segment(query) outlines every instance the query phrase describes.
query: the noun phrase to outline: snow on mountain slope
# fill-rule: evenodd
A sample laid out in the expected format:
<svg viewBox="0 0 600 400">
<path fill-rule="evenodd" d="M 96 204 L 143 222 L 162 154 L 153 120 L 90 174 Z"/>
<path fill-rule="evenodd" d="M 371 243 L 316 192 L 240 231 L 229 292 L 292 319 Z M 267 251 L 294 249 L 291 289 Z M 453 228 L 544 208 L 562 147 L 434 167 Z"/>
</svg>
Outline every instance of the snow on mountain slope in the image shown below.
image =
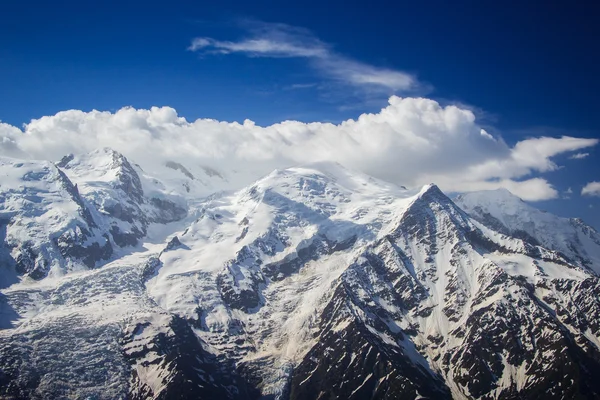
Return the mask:
<svg viewBox="0 0 600 400">
<path fill-rule="evenodd" d="M 181 245 L 161 256 L 162 268 L 148 283 L 149 293 L 163 308 L 195 323 L 196 333 L 215 353 L 238 362 L 265 395 L 307 397 L 335 387 L 336 375 L 315 381 L 309 374 L 296 379 L 297 368 L 309 363 L 309 371 L 319 370 L 319 362 L 309 361 L 326 348 L 334 349 L 345 341 L 340 332 L 366 335 L 381 348 L 381 359 L 390 363 L 390 371 L 403 368 L 407 386 L 416 393 L 428 390 L 425 382 L 436 381 L 429 395 L 480 396 L 502 396 L 526 384 L 525 379 L 502 371 L 534 366 L 541 353 L 533 351 L 529 360 L 505 361 L 496 366 L 490 361 L 479 361 L 478 367 L 495 372 L 481 376 L 482 382 L 470 381 L 465 373 L 475 361 L 465 356 L 471 347 L 462 337 L 479 338 L 482 320 L 492 318 L 500 324 L 523 323 L 531 312 L 547 319 L 547 306 L 533 305 L 527 310 L 516 309 L 510 321 L 501 312 L 513 308 L 512 301 L 534 304 L 540 300 L 529 292 L 530 286 L 554 287 L 554 282 L 580 282 L 597 278 L 578 266 L 569 264 L 561 255 L 495 232 L 473 221 L 434 186 L 427 186 L 417 193 L 400 189 L 366 177 L 352 174 L 333 164 L 277 171 L 236 194 L 217 196 L 206 203 L 205 214 L 179 237 Z M 581 334 L 589 347 L 598 343 L 598 330 Z M 554 323 L 555 343 L 569 340 Z M 447 360 L 452 357 L 466 357 L 462 365 L 453 365 Z M 339 301 L 342 305 L 335 313 L 326 309 Z M 368 378 L 364 368 L 352 379 Z M 517 335 L 499 327 L 499 335 Z M 569 296 L 561 292 L 555 295 L 559 300 Z M 405 364 L 399 367 L 397 357 L 402 357 Z M 351 392 L 332 392 L 350 397 Z M 331 344 L 327 335 L 337 338 Z M 509 357 L 501 352 L 496 357 Z"/>
<path fill-rule="evenodd" d="M 168 276 L 200 272 L 220 272 L 227 262 L 237 257 L 240 251 L 248 267 L 252 267 L 250 259 L 254 258 L 271 265 L 268 272 L 272 279 L 277 280 L 292 272 L 277 267 L 277 263 L 293 263 L 298 251 L 317 245 L 332 245 L 348 239 L 360 237 L 367 241 L 381 225 L 381 216 L 390 215 L 408 195 L 390 185 L 373 185 L 368 177 L 351 177 L 340 174 L 335 180 L 328 175 L 311 168 L 296 168 L 275 172 L 247 188 L 235 193 L 225 193 L 207 199 L 200 216 L 179 238 L 185 249 L 174 250 L 167 256 L 175 260 L 161 270 L 157 278 L 157 284 L 164 281 Z M 230 266 L 234 278 L 232 295 L 247 293 L 256 302 L 258 298 L 253 288 L 257 284 L 250 275 L 258 271 L 245 268 L 239 272 L 235 266 Z M 249 299 L 246 305 L 239 306 L 248 309 L 257 306 Z M 165 294 L 183 292 L 164 290 Z M 180 258 L 179 253 L 186 254 L 185 259 Z M 195 262 L 189 263 L 187 258 L 192 258 Z M 338 166 L 329 166 L 342 171 Z"/>
<path fill-rule="evenodd" d="M 166 161 L 162 169 L 155 166 L 151 173 L 154 175 L 160 176 L 162 180 L 170 183 L 174 190 L 178 191 L 185 190 L 186 196 L 192 198 L 200 198 L 215 192 L 222 190 L 229 189 L 233 186 L 229 180 L 228 175 L 223 172 L 207 166 L 199 165 L 194 169 L 192 166 L 186 166 L 176 161 Z"/>
<path fill-rule="evenodd" d="M 11 329 L 0 330 L 0 394 L 20 398 L 93 398 L 104 399 L 127 398 L 148 398 L 149 393 L 157 398 L 165 398 L 165 391 L 169 386 L 169 397 L 186 398 L 186 394 L 197 393 L 208 398 L 221 397 L 230 398 L 243 391 L 245 387 L 236 385 L 236 377 L 226 367 L 214 362 L 214 356 L 204 350 L 187 323 L 159 308 L 145 292 L 144 275 L 148 254 L 134 253 L 111 263 L 100 269 L 74 273 L 58 278 L 51 278 L 37 282 L 24 282 L 9 287 L 3 294 L 20 318 Z M 197 389 L 197 379 L 205 379 L 203 390 Z M 149 246 L 150 253 L 155 247 Z"/>
<path fill-rule="evenodd" d="M 2 243 L 2 263 L 6 270 L 2 273 L 6 278 L 11 268 L 15 268 L 18 273 L 27 275 L 37 279 L 44 277 L 49 273 L 59 274 L 65 271 L 95 266 L 97 262 L 108 259 L 112 254 L 112 246 L 107 235 L 99 228 L 93 211 L 86 205 L 77 189 L 62 171 L 49 162 L 28 162 L 5 158 L 0 160 L 0 224 Z"/>
<path fill-rule="evenodd" d="M 578 219 L 570 218 L 562 218 L 546 212 L 541 211 L 529 205 L 505 189 L 491 191 L 483 191 L 459 195 L 455 200 L 457 205 L 479 221 L 500 232 L 514 236 L 520 237 L 532 243 L 539 244 L 544 247 L 561 252 L 573 262 L 581 263 L 600 274 L 600 234 L 593 228 L 587 225 Z"/>
<path fill-rule="evenodd" d="M 593 384 L 593 376 L 589 375 L 575 384 L 570 381 L 580 374 L 576 367 L 562 370 L 561 382 L 548 382 L 549 372 L 563 368 L 562 362 L 576 363 L 577 356 L 562 358 L 546 349 L 565 346 L 574 339 L 562 329 L 570 323 L 555 318 L 550 298 L 568 299 L 570 295 L 559 286 L 564 282 L 575 285 L 590 281 L 597 286 L 598 279 L 583 268 L 568 264 L 560 255 L 490 231 L 474 222 L 435 187 L 424 192 L 403 215 L 399 225 L 373 249 L 367 252 L 357 268 L 350 269 L 357 277 L 355 285 L 363 286 L 360 310 L 372 309 L 372 316 L 366 316 L 372 327 L 390 335 L 397 331 L 410 336 L 416 348 L 426 356 L 432 368 L 444 377 L 454 398 L 509 397 L 518 392 L 527 398 L 542 387 L 555 391 L 557 396 L 572 396 Z M 587 332 L 569 327 L 574 331 L 585 349 L 597 357 L 598 329 Z M 584 294 L 597 310 L 598 304 L 593 290 Z M 567 382 L 572 386 L 567 390 L 563 387 Z M 531 373 L 519 375 L 520 369 Z M 580 303 L 577 307 L 584 308 L 586 304 Z"/>
<path fill-rule="evenodd" d="M 140 236 L 138 249 L 100 268 L 32 282 L 24 280 L 2 290 L 0 314 L 8 323 L 0 334 L 0 394 L 17 397 L 173 398 L 290 399 L 325 398 L 591 398 L 600 396 L 600 301 L 598 276 L 582 261 L 514 233 L 472 218 L 433 185 L 411 191 L 326 163 L 278 170 L 240 190 L 219 192 L 203 199 L 167 175 L 155 179 L 105 149 L 99 153 L 67 159 L 60 164 L 79 186 L 84 200 L 97 207 L 107 226 L 131 230 L 149 216 L 149 198 L 185 199 L 189 217 L 161 227 L 149 222 L 145 229 L 155 237 Z M 114 211 L 116 203 L 131 209 L 132 223 L 124 226 Z"/>
<path fill-rule="evenodd" d="M 148 282 L 149 293 L 164 308 L 185 318 L 198 320 L 200 336 L 217 349 L 239 359 L 244 353 L 244 346 L 253 347 L 250 358 L 259 358 L 277 353 L 283 365 L 297 359 L 309 344 L 305 336 L 311 332 L 301 328 L 310 326 L 329 294 L 332 282 L 337 279 L 349 262 L 349 256 L 344 251 L 357 240 L 365 242 L 373 238 L 384 220 L 407 202 L 410 193 L 363 175 L 353 175 L 336 165 L 330 164 L 277 171 L 238 192 L 214 197 L 207 201 L 202 216 L 178 237 L 182 245 L 161 255 L 162 267 L 154 278 Z M 245 340 L 249 334 L 242 334 L 241 326 L 245 332 L 272 330 L 272 336 L 262 338 L 259 348 L 249 342 L 241 346 L 223 338 L 229 335 L 234 341 Z M 302 274 L 297 274 L 298 270 L 318 259 L 320 264 L 304 268 Z"/>
<path fill-rule="evenodd" d="M 138 244 L 138 240 L 145 237 L 149 223 L 166 223 L 179 220 L 187 215 L 187 205 L 185 199 L 177 194 L 169 193 L 159 180 L 144 175 L 140 176 L 136 170 L 124 156 L 110 149 L 105 148 L 80 156 L 70 155 L 65 157 L 57 164 L 78 187 L 83 197 L 97 208 L 109 225 L 109 230 L 118 246 L 133 246 Z"/>
</svg>

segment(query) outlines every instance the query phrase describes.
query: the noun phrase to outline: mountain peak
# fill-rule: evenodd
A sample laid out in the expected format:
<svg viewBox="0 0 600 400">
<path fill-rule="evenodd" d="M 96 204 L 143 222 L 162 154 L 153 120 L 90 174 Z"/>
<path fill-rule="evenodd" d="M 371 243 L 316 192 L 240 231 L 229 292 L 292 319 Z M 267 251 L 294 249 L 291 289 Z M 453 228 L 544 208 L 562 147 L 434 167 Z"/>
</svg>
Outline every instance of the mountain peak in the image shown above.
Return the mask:
<svg viewBox="0 0 600 400">
<path fill-rule="evenodd" d="M 432 183 L 423 186 L 420 190 L 418 194 L 419 197 L 435 195 L 436 196 L 441 194 L 445 196 L 443 193 L 436 184 Z"/>
<path fill-rule="evenodd" d="M 133 168 L 125 156 L 112 148 L 104 147 L 92 151 L 87 153 L 79 154 L 69 154 L 63 157 L 57 164 L 60 168 L 71 169 L 77 169 L 88 174 L 94 174 L 98 175 L 107 173 L 108 171 L 121 169 L 127 170 L 128 173 L 135 172 Z"/>
</svg>

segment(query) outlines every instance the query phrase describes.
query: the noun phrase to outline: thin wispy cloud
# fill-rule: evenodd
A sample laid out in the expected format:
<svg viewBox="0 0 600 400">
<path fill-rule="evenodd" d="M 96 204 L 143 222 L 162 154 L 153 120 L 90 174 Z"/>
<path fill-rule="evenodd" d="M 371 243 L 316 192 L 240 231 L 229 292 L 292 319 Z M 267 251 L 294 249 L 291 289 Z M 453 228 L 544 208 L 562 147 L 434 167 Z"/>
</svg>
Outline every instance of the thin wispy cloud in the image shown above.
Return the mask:
<svg viewBox="0 0 600 400">
<path fill-rule="evenodd" d="M 325 43 L 308 30 L 284 24 L 265 23 L 255 21 L 245 25 L 246 31 L 246 36 L 235 41 L 221 40 L 209 37 L 198 37 L 192 40 L 188 50 L 205 54 L 243 54 L 249 57 L 280 58 L 300 58 L 308 60 L 308 65 L 324 78 L 367 90 L 382 90 L 388 93 L 413 93 L 427 90 L 428 86 L 419 81 L 415 75 L 394 69 L 381 67 L 362 62 L 336 52 L 331 44 Z"/>
<path fill-rule="evenodd" d="M 589 156 L 589 153 L 576 153 L 569 157 L 571 159 L 583 159 Z"/>
<path fill-rule="evenodd" d="M 289 90 L 308 89 L 314 88 L 318 85 L 315 83 L 298 83 L 287 86 L 283 89 L 285 90 Z"/>
</svg>

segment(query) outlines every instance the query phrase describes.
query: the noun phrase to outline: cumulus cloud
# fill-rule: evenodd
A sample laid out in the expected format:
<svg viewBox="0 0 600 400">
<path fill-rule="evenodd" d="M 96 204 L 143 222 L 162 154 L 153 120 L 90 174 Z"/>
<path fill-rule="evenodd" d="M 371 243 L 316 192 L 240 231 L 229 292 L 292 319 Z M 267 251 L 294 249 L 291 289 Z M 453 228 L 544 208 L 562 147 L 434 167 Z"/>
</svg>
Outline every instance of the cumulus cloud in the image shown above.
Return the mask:
<svg viewBox="0 0 600 400">
<path fill-rule="evenodd" d="M 231 179 L 237 176 L 240 184 L 247 184 L 274 169 L 312 162 L 335 161 L 347 167 L 399 184 L 412 187 L 434 182 L 444 190 L 454 192 L 506 188 L 525 200 L 540 200 L 558 197 L 558 193 L 548 181 L 532 174 L 551 171 L 559 167 L 551 159 L 557 155 L 580 150 L 598 144 L 598 139 L 536 137 L 521 141 L 512 146 L 484 131 L 478 126 L 473 112 L 453 105 L 445 106 L 427 98 L 402 98 L 392 95 L 387 106 L 377 113 L 367 114 L 335 124 L 318 122 L 308 123 L 288 121 L 262 127 L 249 120 L 239 124 L 202 118 L 189 123 L 170 107 L 143 109 L 124 108 L 114 113 L 97 111 L 87 112 L 71 110 L 31 121 L 22 130 L 6 124 L 0 125 L 0 154 L 7 156 L 57 160 L 66 154 L 93 150 L 100 147 L 113 147 L 150 171 L 170 160 L 180 162 L 193 173 L 204 164 L 222 171 Z"/>
<path fill-rule="evenodd" d="M 573 159 L 583 159 L 589 156 L 589 153 L 577 153 L 572 155 L 568 158 Z"/>
<path fill-rule="evenodd" d="M 593 196 L 595 196 L 600 197 L 600 182 L 599 182 L 593 181 L 595 182 L 590 182 L 584 186 L 581 192 L 582 195 Z"/>
<path fill-rule="evenodd" d="M 422 84 L 414 75 L 406 72 L 371 65 L 352 59 L 333 50 L 332 46 L 322 41 L 308 30 L 279 23 L 266 23 L 254 21 L 246 24 L 247 36 L 235 41 L 219 40 L 208 37 L 198 37 L 192 40 L 188 50 L 205 54 L 227 54 L 238 53 L 253 57 L 292 58 L 303 58 L 309 61 L 310 65 L 322 75 L 336 81 L 367 89 L 382 89 L 394 92 L 412 92 L 426 89 L 426 85 Z"/>
</svg>

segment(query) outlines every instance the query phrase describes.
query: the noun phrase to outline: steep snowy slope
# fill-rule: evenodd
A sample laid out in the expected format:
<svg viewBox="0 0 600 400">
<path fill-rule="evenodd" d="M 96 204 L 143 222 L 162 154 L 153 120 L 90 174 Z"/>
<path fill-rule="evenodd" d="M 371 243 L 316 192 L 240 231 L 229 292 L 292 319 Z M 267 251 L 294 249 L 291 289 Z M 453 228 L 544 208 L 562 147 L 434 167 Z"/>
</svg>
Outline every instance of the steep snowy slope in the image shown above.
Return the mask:
<svg viewBox="0 0 600 400">
<path fill-rule="evenodd" d="M 210 194 L 221 190 L 230 189 L 233 185 L 229 180 L 226 174 L 208 166 L 198 165 L 194 168 L 191 166 L 186 166 L 176 161 L 166 161 L 162 169 L 156 167 L 150 174 L 160 176 L 163 181 L 168 182 L 173 191 L 180 192 L 183 190 L 188 198 L 200 198 Z"/>
<path fill-rule="evenodd" d="M 559 251 L 573 262 L 580 263 L 600 274 L 600 235 L 596 230 L 579 219 L 569 218 L 562 218 L 546 212 L 541 211 L 529 205 L 505 189 L 475 192 L 457 196 L 455 200 L 458 206 L 471 215 L 475 219 L 500 232 L 521 238 L 531 243 L 535 243 L 552 250 Z"/>
<path fill-rule="evenodd" d="M 94 213 L 85 203 L 78 190 L 63 172 L 50 162 L 27 162 L 3 157 L 0 161 L 0 237 L 1 241 L 0 258 L 2 262 L 2 281 L 8 280 L 13 268 L 19 273 L 39 279 L 51 272 L 60 274 L 68 270 L 95 266 L 98 262 L 108 259 L 112 254 L 112 246 L 108 236 L 98 226 L 98 220 Z"/>
<path fill-rule="evenodd" d="M 392 336 L 396 332 L 409 339 L 427 359 L 431 368 L 441 374 L 454 398 L 509 398 L 513 396 L 537 398 L 543 393 L 561 398 L 573 398 L 585 393 L 598 393 L 591 371 L 597 371 L 599 332 L 595 319 L 598 312 L 597 288 L 599 280 L 584 269 L 567 263 L 559 254 L 495 233 L 472 221 L 434 186 L 422 192 L 404 213 L 396 228 L 383 237 L 349 271 L 357 277 L 353 285 L 361 303 L 361 314 L 367 308 L 365 320 L 377 331 Z M 585 315 L 586 323 L 577 326 L 562 309 L 567 302 L 577 319 Z M 572 295 L 574 287 L 586 300 L 573 303 Z M 590 356 L 590 365 L 579 365 L 581 359 Z"/>
<path fill-rule="evenodd" d="M 234 399 L 391 398 L 597 398 L 600 394 L 600 302 L 598 277 L 583 261 L 516 236 L 508 230 L 496 231 L 469 216 L 432 184 L 418 190 L 405 190 L 331 163 L 278 170 L 240 190 L 216 193 L 204 199 L 187 198 L 188 219 L 168 225 L 171 232 L 162 242 L 149 243 L 142 234 L 138 250 L 97 269 L 34 282 L 24 280 L 3 289 L 0 304 L 6 329 L 0 330 L 0 395 L 36 398 L 229 398 Z M 150 219 L 153 195 L 175 203 L 184 195 L 177 180 L 145 178 L 144 173 L 103 149 L 102 153 L 68 159 L 60 165 L 79 185 L 83 197 L 98 209 L 108 225 L 129 233 Z M 122 204 L 132 222 L 118 218 L 114 204 Z"/>
<path fill-rule="evenodd" d="M 187 200 L 177 193 L 168 190 L 163 182 L 138 171 L 120 154 L 108 149 L 103 149 L 81 156 L 67 156 L 57 164 L 44 161 L 34 162 L 4 158 L 0 160 L 0 229 L 2 241 L 0 256 L 5 270 L 0 281 L 3 287 L 16 280 L 15 273 L 26 275 L 35 279 L 41 279 L 49 273 L 60 274 L 73 270 L 97 267 L 108 261 L 120 247 L 137 245 L 139 239 L 143 238 L 151 224 L 163 224 L 183 219 L 187 214 L 188 207 Z"/>
<path fill-rule="evenodd" d="M 105 148 L 80 156 L 69 155 L 65 157 L 57 164 L 79 188 L 81 195 L 97 208 L 109 225 L 109 229 L 117 245 L 121 246 L 134 245 L 138 244 L 138 240 L 145 237 L 149 223 L 166 223 L 182 219 L 187 213 L 187 206 L 184 198 L 175 194 L 169 193 L 161 182 L 156 179 L 139 174 L 126 158 L 113 150 Z"/>
</svg>

